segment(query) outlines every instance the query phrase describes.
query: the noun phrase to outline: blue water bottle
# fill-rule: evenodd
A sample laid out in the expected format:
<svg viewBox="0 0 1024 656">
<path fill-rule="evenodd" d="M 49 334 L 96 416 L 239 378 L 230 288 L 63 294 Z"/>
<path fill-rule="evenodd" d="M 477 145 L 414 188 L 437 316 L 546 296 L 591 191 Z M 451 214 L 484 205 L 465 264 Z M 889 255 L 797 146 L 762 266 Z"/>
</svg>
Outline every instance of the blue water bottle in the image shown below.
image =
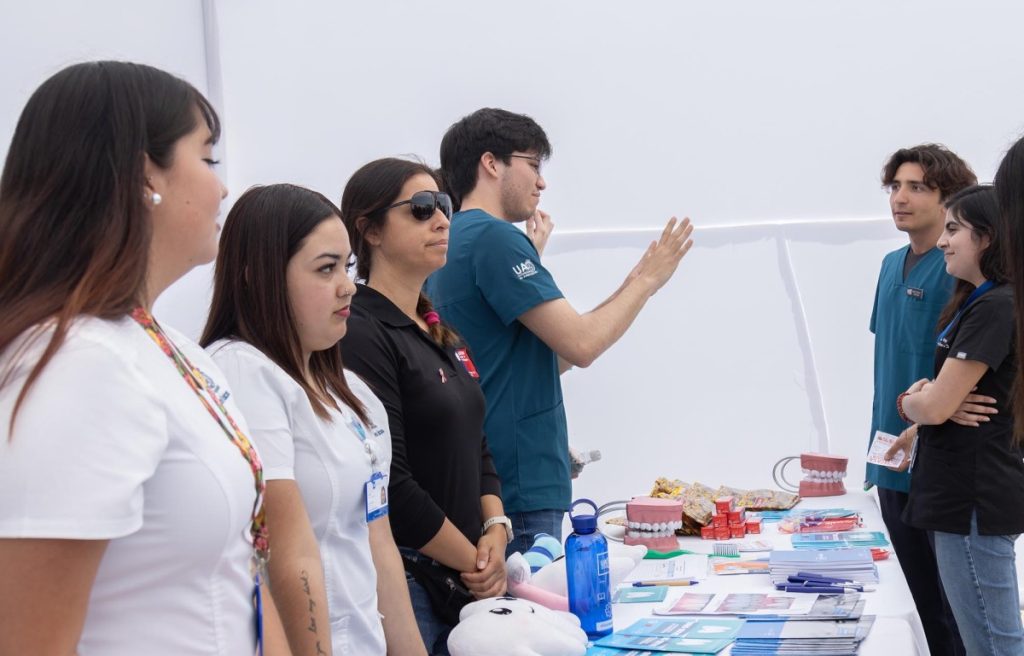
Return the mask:
<svg viewBox="0 0 1024 656">
<path fill-rule="evenodd" d="M 572 504 L 569 513 L 574 532 L 566 539 L 565 548 L 569 609 L 581 621 L 581 627 L 590 639 L 596 639 L 611 633 L 613 628 L 611 603 L 608 547 L 606 539 L 597 529 L 597 505 L 589 499 L 579 499 Z M 590 505 L 594 510 L 594 514 L 573 515 L 573 510 L 580 504 Z"/>
</svg>

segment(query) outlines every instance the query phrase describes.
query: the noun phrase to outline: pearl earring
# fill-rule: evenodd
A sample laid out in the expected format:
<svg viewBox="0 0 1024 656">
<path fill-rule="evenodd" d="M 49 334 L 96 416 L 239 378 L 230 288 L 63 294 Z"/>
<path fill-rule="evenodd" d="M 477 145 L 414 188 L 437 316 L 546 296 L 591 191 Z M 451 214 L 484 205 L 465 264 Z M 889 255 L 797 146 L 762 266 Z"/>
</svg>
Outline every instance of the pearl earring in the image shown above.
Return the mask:
<svg viewBox="0 0 1024 656">
<path fill-rule="evenodd" d="M 161 204 L 162 200 L 162 196 L 157 192 L 153 192 L 151 196 L 151 201 L 154 206 Z"/>
</svg>

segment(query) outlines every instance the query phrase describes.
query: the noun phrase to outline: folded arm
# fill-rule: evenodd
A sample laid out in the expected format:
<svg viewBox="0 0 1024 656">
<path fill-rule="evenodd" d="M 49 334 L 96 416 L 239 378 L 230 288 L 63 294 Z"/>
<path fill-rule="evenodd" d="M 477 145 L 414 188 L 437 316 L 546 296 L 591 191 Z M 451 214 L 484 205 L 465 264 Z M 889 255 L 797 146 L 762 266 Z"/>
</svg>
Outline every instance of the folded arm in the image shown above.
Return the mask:
<svg viewBox="0 0 1024 656">
<path fill-rule="evenodd" d="M 952 418 L 966 401 L 978 382 L 988 369 L 988 365 L 978 361 L 947 358 L 934 382 L 930 383 L 925 379 L 920 380 L 909 388 L 902 402 L 903 411 L 911 421 L 919 424 L 930 425 L 941 424 Z"/>
</svg>

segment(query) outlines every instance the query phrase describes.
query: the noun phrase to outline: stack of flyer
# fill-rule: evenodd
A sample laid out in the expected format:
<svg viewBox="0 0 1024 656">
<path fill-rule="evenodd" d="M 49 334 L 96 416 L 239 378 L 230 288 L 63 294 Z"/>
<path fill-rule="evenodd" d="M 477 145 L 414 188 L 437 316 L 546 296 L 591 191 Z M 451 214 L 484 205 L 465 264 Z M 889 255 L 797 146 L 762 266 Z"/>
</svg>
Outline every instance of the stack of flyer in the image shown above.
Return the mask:
<svg viewBox="0 0 1024 656">
<path fill-rule="evenodd" d="M 858 547 L 846 549 L 804 549 L 789 551 L 772 551 L 769 560 L 769 573 L 773 583 L 786 583 L 789 576 L 810 572 L 823 576 L 845 579 L 862 584 L 878 582 L 878 572 L 869 548 Z"/>
<path fill-rule="evenodd" d="M 743 620 L 722 618 L 651 618 L 641 620 L 626 628 L 600 639 L 586 652 L 588 656 L 626 656 L 630 654 L 656 654 L 675 653 L 714 654 L 729 646 L 743 625 Z"/>
<path fill-rule="evenodd" d="M 731 650 L 732 656 L 856 656 L 860 643 L 867 637 L 875 616 L 865 615 L 856 620 L 793 621 L 789 619 L 748 622 L 740 629 Z"/>
<path fill-rule="evenodd" d="M 877 531 L 848 531 L 846 532 L 793 534 L 791 539 L 794 549 L 830 549 L 864 547 L 884 547 L 890 545 L 883 532 Z"/>
<path fill-rule="evenodd" d="M 801 615 L 772 617 L 766 615 L 748 616 L 746 623 L 739 633 L 731 652 L 735 656 L 815 655 L 822 656 L 846 656 L 855 654 L 862 640 L 868 635 L 875 617 L 863 615 L 865 601 L 858 592 L 839 595 L 819 595 L 809 613 Z"/>
</svg>

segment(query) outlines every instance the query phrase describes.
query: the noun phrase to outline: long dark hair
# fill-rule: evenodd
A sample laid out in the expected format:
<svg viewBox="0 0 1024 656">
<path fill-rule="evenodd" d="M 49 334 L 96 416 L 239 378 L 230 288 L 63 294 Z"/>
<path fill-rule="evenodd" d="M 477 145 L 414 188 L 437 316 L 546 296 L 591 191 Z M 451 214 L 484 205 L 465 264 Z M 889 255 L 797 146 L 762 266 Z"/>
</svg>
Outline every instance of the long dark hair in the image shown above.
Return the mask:
<svg viewBox="0 0 1024 656">
<path fill-rule="evenodd" d="M 1017 361 L 1017 370 L 1013 395 L 1013 409 L 1015 421 L 1015 438 L 1018 444 L 1024 442 L 1024 137 L 1011 147 L 1003 159 L 996 174 L 994 183 L 999 203 L 1005 255 L 1005 265 L 1014 288 L 1015 306 Z"/>
<path fill-rule="evenodd" d="M 152 228 L 144 196 L 145 186 L 144 165 L 146 156 L 159 168 L 171 167 L 175 143 L 197 128 L 197 115 L 206 123 L 216 141 L 221 131 L 218 116 L 210 104 L 192 85 L 159 69 L 133 63 L 102 61 L 72 65 L 51 76 L 31 96 L 18 121 L 0 180 L 0 322 L 0 352 L 4 352 L 23 334 L 27 335 L 20 352 L 51 326 L 54 332 L 19 393 L 10 419 L 12 432 L 15 417 L 28 392 L 63 343 L 73 320 L 81 314 L 109 319 L 123 316 L 144 301 Z M 9 383 L 20 353 L 13 354 L 0 380 L 0 387 Z"/>
<path fill-rule="evenodd" d="M 368 163 L 355 172 L 346 184 L 341 201 L 341 215 L 347 229 L 357 264 L 357 277 L 368 282 L 371 272 L 371 247 L 364 237 L 368 231 L 382 229 L 386 218 L 385 208 L 400 200 L 398 196 L 407 181 L 419 173 L 429 176 L 441 187 L 441 181 L 434 170 L 422 163 L 395 158 L 383 158 Z M 452 347 L 460 342 L 458 336 L 443 323 L 428 322 L 428 331 L 434 341 L 443 347 Z M 430 299 L 421 290 L 415 311 L 421 317 L 434 310 Z"/>
<path fill-rule="evenodd" d="M 989 246 L 980 253 L 979 267 L 984 278 L 998 284 L 1007 281 L 1003 251 L 1003 241 L 999 225 L 999 210 L 994 188 L 990 185 L 977 185 L 963 189 L 952 196 L 943 204 L 957 222 L 969 224 L 972 239 L 976 241 L 988 236 Z M 948 324 L 975 288 L 973 284 L 964 280 L 957 280 L 953 294 L 940 315 L 938 326 L 939 331 Z"/>
<path fill-rule="evenodd" d="M 310 354 L 309 369 L 312 386 L 303 373 L 302 351 L 287 289 L 286 272 L 289 261 L 302 246 L 309 234 L 324 221 L 340 219 L 340 210 L 320 193 L 291 184 L 276 184 L 250 188 L 237 200 L 225 220 L 215 267 L 214 288 L 210 313 L 200 341 L 204 347 L 224 338 L 238 339 L 254 346 L 285 371 L 305 392 L 317 417 L 329 418 L 328 406 L 338 409 L 331 395 L 336 395 L 364 421 L 368 420 L 364 406 L 349 388 L 344 375 L 340 345 Z"/>
</svg>

